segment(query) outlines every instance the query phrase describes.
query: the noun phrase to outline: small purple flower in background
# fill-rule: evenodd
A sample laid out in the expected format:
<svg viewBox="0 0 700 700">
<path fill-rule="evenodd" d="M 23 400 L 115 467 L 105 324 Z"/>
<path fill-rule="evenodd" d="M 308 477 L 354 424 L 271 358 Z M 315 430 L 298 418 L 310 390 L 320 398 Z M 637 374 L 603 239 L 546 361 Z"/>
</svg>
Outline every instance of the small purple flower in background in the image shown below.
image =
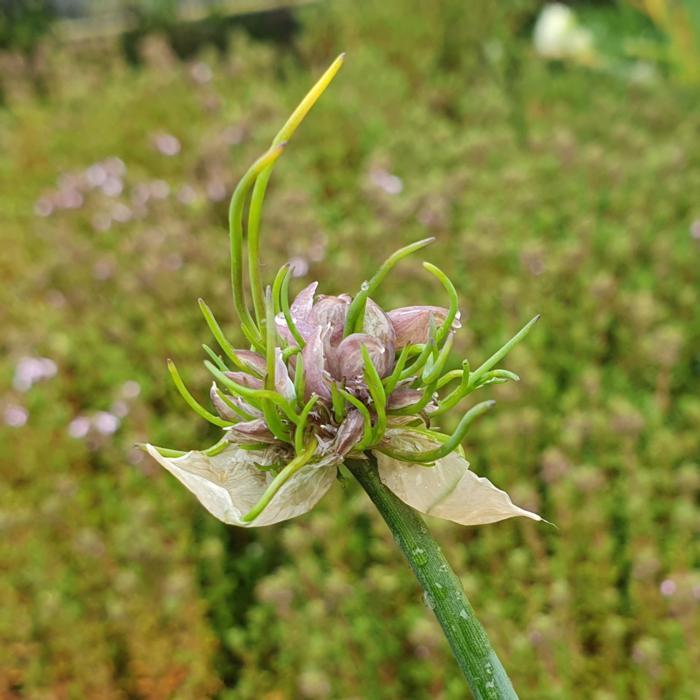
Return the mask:
<svg viewBox="0 0 700 700">
<path fill-rule="evenodd" d="M 16 390 L 22 392 L 26 392 L 36 383 L 40 381 L 52 378 L 57 374 L 58 369 L 56 363 L 49 358 L 24 356 L 20 359 L 16 366 L 13 381 L 13 385 Z"/>
<path fill-rule="evenodd" d="M 29 414 L 26 408 L 18 404 L 8 404 L 3 411 L 3 420 L 6 425 L 13 428 L 19 428 L 24 426 L 28 420 Z"/>
<path fill-rule="evenodd" d="M 172 157 L 178 154 L 181 149 L 180 141 L 174 135 L 167 133 L 161 133 L 154 135 L 152 140 L 154 147 L 163 155 Z"/>
<path fill-rule="evenodd" d="M 401 178 L 381 168 L 377 168 L 370 171 L 369 177 L 370 183 L 387 194 L 392 195 L 399 195 L 403 190 L 403 182 Z"/>
</svg>

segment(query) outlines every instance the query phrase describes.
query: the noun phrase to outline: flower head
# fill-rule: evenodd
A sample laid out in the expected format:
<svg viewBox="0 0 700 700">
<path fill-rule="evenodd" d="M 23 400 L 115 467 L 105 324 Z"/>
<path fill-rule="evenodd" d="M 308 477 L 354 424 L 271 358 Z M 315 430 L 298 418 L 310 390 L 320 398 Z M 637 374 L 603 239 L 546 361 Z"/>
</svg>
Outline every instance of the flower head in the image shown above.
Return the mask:
<svg viewBox="0 0 700 700">
<path fill-rule="evenodd" d="M 204 363 L 215 378 L 209 393 L 214 413 L 198 403 L 186 388 L 173 362 L 168 362 L 172 379 L 185 400 L 200 416 L 223 429 L 222 439 L 207 450 L 183 452 L 147 445 L 146 450 L 189 489 L 214 516 L 227 523 L 243 526 L 264 526 L 294 517 L 311 509 L 333 484 L 339 466 L 346 458 L 376 457 L 381 481 L 399 497 L 417 510 L 465 524 L 487 523 L 522 514 L 539 521 L 540 517 L 514 505 L 506 493 L 470 472 L 460 444 L 474 419 L 494 404 L 486 400 L 466 412 L 451 436 L 431 427 L 431 420 L 459 404 L 466 396 L 484 385 L 518 379 L 513 373 L 494 368 L 530 328 L 535 318 L 474 372 L 465 360 L 460 370 L 446 370 L 455 331 L 460 328 L 457 292 L 448 277 L 430 262 L 422 265 L 443 286 L 449 301 L 445 307 L 418 305 L 385 311 L 377 301 L 379 285 L 399 262 L 433 242 L 431 238 L 406 246 L 390 256 L 356 294 L 320 295 L 317 281 L 310 284 L 289 302 L 290 265 L 282 267 L 269 287 L 262 284 L 259 251 L 260 210 L 273 165 L 303 118 L 330 82 L 344 60 L 340 56 L 308 94 L 273 141 L 271 148 L 248 170 L 234 192 L 229 211 L 233 296 L 234 306 L 249 347 L 240 350 L 231 346 L 206 303 L 200 299 L 200 308 L 223 356 L 204 346 L 210 358 Z M 248 294 L 243 280 L 243 213 L 248 200 Z"/>
</svg>

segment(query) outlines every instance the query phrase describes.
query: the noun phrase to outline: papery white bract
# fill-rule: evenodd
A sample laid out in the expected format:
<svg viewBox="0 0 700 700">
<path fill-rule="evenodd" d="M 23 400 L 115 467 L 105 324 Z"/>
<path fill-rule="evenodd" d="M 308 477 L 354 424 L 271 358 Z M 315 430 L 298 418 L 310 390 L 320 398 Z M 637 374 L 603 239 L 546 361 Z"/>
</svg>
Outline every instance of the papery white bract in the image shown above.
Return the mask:
<svg viewBox="0 0 700 700">
<path fill-rule="evenodd" d="M 182 456 L 173 458 L 163 457 L 155 446 L 146 445 L 147 452 L 152 456 L 194 494 L 202 505 L 215 517 L 227 524 L 247 527 L 271 525 L 306 513 L 322 498 L 331 486 L 336 476 L 336 467 L 306 465 L 289 479 L 280 489 L 260 515 L 251 522 L 245 522 L 241 517 L 251 510 L 263 495 L 273 479 L 273 474 L 260 468 L 272 465 L 280 458 L 279 450 L 272 448 L 262 451 L 245 450 L 235 445 L 231 445 L 218 454 L 211 457 L 199 451 L 191 451 Z"/>
<path fill-rule="evenodd" d="M 478 476 L 469 469 L 469 462 L 455 451 L 439 460 L 432 466 L 410 464 L 390 457 L 380 452 L 376 452 L 380 479 L 396 496 L 419 512 L 449 520 L 462 525 L 476 525 L 494 523 L 511 517 L 522 516 L 538 521 L 543 519 L 538 515 L 514 505 L 506 492 L 493 485 L 487 478 Z M 385 439 L 393 447 L 402 450 L 433 449 L 438 443 L 412 430 L 388 430 Z"/>
</svg>

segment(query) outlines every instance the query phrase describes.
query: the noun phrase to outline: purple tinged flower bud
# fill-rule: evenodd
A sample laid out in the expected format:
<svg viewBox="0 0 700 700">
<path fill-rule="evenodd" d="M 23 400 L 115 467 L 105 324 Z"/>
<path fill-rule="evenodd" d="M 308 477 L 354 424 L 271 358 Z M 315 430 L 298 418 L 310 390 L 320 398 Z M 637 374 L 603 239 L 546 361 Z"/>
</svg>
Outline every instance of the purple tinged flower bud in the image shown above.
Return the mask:
<svg viewBox="0 0 700 700">
<path fill-rule="evenodd" d="M 295 399 L 295 392 L 294 385 L 290 378 L 288 370 L 283 360 L 281 348 L 275 348 L 275 375 L 274 382 L 276 391 L 287 400 L 291 401 Z"/>
<path fill-rule="evenodd" d="M 417 403 L 423 396 L 423 391 L 406 387 L 400 387 L 393 391 L 388 399 L 387 408 L 392 409 L 399 409 Z"/>
<path fill-rule="evenodd" d="M 430 320 L 433 319 L 436 325 L 442 324 L 447 316 L 448 312 L 446 308 L 434 306 L 410 306 L 399 308 L 389 311 L 387 315 L 390 320 L 396 336 L 396 349 L 400 349 L 409 344 L 425 344 L 429 338 Z"/>
<path fill-rule="evenodd" d="M 353 382 L 362 381 L 364 374 L 364 362 L 362 352 L 362 346 L 366 347 L 371 360 L 380 376 L 383 377 L 389 374 L 394 359 L 393 354 L 376 338 L 364 333 L 355 333 L 346 337 L 337 348 L 334 359 L 333 373 L 337 379 Z"/>
<path fill-rule="evenodd" d="M 357 409 L 351 409 L 339 427 L 334 441 L 331 448 L 333 452 L 341 458 L 345 456 L 362 438 L 364 429 L 364 419 Z"/>
<path fill-rule="evenodd" d="M 237 371 L 228 371 L 224 374 L 231 380 L 242 386 L 254 389 L 260 389 L 264 387 L 264 384 L 262 379 L 255 377 L 248 373 Z"/>
<path fill-rule="evenodd" d="M 250 350 L 235 350 L 236 354 L 243 363 L 252 367 L 262 375 L 266 374 L 266 359 L 259 354 Z"/>
<path fill-rule="evenodd" d="M 215 409 L 221 418 L 233 422 L 238 421 L 239 417 L 233 409 L 225 403 L 221 396 L 218 388 L 216 384 L 213 382 L 210 390 L 210 398 Z"/>
<path fill-rule="evenodd" d="M 238 423 L 232 427 L 229 434 L 232 439 L 235 433 L 237 437 L 246 437 L 256 442 L 275 443 L 276 439 L 268 427 L 264 419 L 257 418 L 252 420 Z"/>
<path fill-rule="evenodd" d="M 290 307 L 290 313 L 294 324 L 302 338 L 306 341 L 314 334 L 315 325 L 311 323 L 309 317 L 313 306 L 314 296 L 319 282 L 312 282 L 297 295 Z M 288 327 L 284 314 L 280 313 L 275 318 L 275 322 L 277 330 L 281 337 L 291 345 L 296 346 L 297 342 Z"/>
<path fill-rule="evenodd" d="M 342 340 L 345 322 L 350 304 L 350 297 L 344 294 L 339 296 L 329 296 L 321 295 L 318 300 L 314 305 L 308 317 L 309 322 L 315 326 L 328 327 L 330 331 L 327 336 L 327 341 L 330 347 L 334 347 Z"/>
<path fill-rule="evenodd" d="M 326 364 L 326 356 L 322 331 L 321 327 L 316 327 L 315 332 L 307 341 L 302 353 L 305 377 L 305 399 L 308 400 L 314 392 L 323 399 L 331 399 L 330 378 Z"/>
<path fill-rule="evenodd" d="M 381 345 L 387 349 L 389 355 L 393 356 L 396 345 L 396 335 L 391 320 L 385 311 L 371 299 L 369 297 L 366 302 L 363 329 L 365 333 L 377 339 Z"/>
</svg>

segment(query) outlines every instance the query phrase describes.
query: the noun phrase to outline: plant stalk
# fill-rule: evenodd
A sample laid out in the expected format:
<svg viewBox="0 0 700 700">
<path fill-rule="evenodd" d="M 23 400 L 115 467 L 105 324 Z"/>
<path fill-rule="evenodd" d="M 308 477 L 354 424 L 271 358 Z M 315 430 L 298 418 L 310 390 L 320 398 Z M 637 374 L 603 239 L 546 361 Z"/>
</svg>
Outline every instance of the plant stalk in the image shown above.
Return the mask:
<svg viewBox="0 0 700 700">
<path fill-rule="evenodd" d="M 425 602 L 434 612 L 450 645 L 455 658 L 469 685 L 476 700 L 517 700 L 517 695 L 507 674 L 491 645 L 484 629 L 476 617 L 461 584 L 419 514 L 393 494 L 380 480 L 375 459 L 371 453 L 367 453 L 368 460 L 347 460 L 346 465 L 376 506 L 409 563 L 424 592 Z"/>
</svg>

